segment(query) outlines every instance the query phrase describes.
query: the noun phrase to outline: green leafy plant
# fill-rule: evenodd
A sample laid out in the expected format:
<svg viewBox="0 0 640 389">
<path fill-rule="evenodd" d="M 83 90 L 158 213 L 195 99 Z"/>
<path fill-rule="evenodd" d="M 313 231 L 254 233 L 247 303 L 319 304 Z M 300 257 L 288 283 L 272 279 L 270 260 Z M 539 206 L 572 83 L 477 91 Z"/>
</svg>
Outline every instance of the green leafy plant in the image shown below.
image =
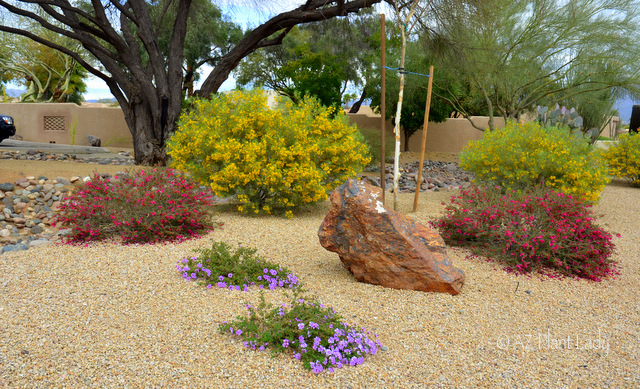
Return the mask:
<svg viewBox="0 0 640 389">
<path fill-rule="evenodd" d="M 11 102 L 12 98 L 9 96 L 7 94 L 6 90 L 5 85 L 0 85 L 2 89 L 1 88 L 0 98 L 1 96 L 0 102 L 3 103 L 7 103 Z"/>
<path fill-rule="evenodd" d="M 239 290 L 248 291 L 250 286 L 258 285 L 261 289 L 266 287 L 272 290 L 278 287 L 284 287 L 295 288 L 298 284 L 297 278 L 287 269 L 265 260 L 256 254 L 256 249 L 241 245 L 233 251 L 232 246 L 224 242 L 213 242 L 211 249 L 198 249 L 199 257 L 191 257 L 180 260 L 176 265 L 177 270 L 181 272 L 184 278 L 190 281 L 196 280 L 210 288 L 214 285 L 220 288 L 227 288 L 231 290 Z"/>
<path fill-rule="evenodd" d="M 55 219 L 55 225 L 63 227 L 67 226 L 72 230 L 65 240 L 70 243 L 80 243 L 110 238 L 119 236 L 123 243 L 148 243 L 185 240 L 211 230 L 215 224 L 210 213 L 211 195 L 209 191 L 204 190 L 183 174 L 172 169 L 152 169 L 122 174 L 111 179 L 96 174 L 93 179 L 80 186 L 77 190 L 64 200 Z"/>
<path fill-rule="evenodd" d="M 181 117 L 180 130 L 174 133 L 168 144 L 168 153 L 175 168 L 189 172 L 198 180 L 209 185 L 216 195 L 223 197 L 235 196 L 240 204 L 237 210 L 248 213 L 261 213 L 284 212 L 288 216 L 292 216 L 291 210 L 303 204 L 315 203 L 327 198 L 327 193 L 344 182 L 347 178 L 355 176 L 369 161 L 368 150 L 356 127 L 347 125 L 345 115 L 321 106 L 315 99 L 304 99 L 298 106 L 287 100 L 277 108 L 269 108 L 267 97 L 261 90 L 247 92 L 237 91 L 208 100 L 200 100 L 195 102 L 191 111 Z"/>
<path fill-rule="evenodd" d="M 460 167 L 475 174 L 477 182 L 491 186 L 499 186 L 507 190 L 520 190 L 542 184 L 554 189 L 576 196 L 591 202 L 596 202 L 600 193 L 608 182 L 607 168 L 597 148 L 591 147 L 581 134 L 572 134 L 568 131 L 561 131 L 554 127 L 546 127 L 536 123 L 519 124 L 509 122 L 505 128 L 484 133 L 482 140 L 469 142 L 460 155 Z"/>
<path fill-rule="evenodd" d="M 640 187 L 640 135 L 635 135 L 623 134 L 618 137 L 618 141 L 612 144 L 603 154 L 606 161 L 609 167 L 609 171 L 611 175 L 622 179 L 628 180 L 632 185 Z"/>
<path fill-rule="evenodd" d="M 380 134 L 380 130 L 376 128 L 358 127 L 370 151 L 371 159 L 369 165 L 379 167 L 381 160 L 380 155 L 382 142 Z M 385 157 L 392 157 L 394 152 L 394 146 L 395 138 L 392 132 L 387 132 L 385 135 Z"/>
<path fill-rule="evenodd" d="M 362 364 L 366 354 L 375 354 L 380 346 L 380 341 L 371 339 L 369 332 L 363 329 L 353 329 L 331 308 L 325 306 L 314 298 L 305 297 L 302 289 L 295 289 L 292 295 L 290 303 L 278 306 L 265 302 L 264 295 L 261 295 L 261 302 L 257 307 L 247 306 L 247 315 L 241 315 L 231 322 L 223 322 L 219 327 L 220 333 L 242 337 L 245 347 L 262 351 L 269 347 L 274 355 L 284 352 L 292 353 L 293 357 L 301 361 L 304 367 L 317 374 L 326 369 L 330 372 L 337 368 Z"/>
<path fill-rule="evenodd" d="M 442 217 L 431 222 L 448 244 L 471 248 L 475 253 L 506 264 L 507 270 L 522 273 L 540 271 L 553 277 L 557 274 L 599 281 L 606 277 L 617 274 L 615 263 L 611 258 L 614 248 L 611 235 L 596 225 L 587 203 L 577 198 L 541 186 L 524 189 L 521 193 L 510 191 L 504 194 L 500 187 L 472 187 L 453 197 L 450 204 L 446 204 Z"/>
</svg>

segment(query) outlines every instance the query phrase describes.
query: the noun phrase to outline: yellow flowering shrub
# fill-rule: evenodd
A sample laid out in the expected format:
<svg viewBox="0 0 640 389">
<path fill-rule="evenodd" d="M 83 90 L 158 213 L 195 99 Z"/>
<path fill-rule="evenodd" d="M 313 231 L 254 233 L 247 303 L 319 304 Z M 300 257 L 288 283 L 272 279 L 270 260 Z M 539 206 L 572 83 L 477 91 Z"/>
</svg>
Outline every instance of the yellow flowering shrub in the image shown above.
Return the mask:
<svg viewBox="0 0 640 389">
<path fill-rule="evenodd" d="M 507 190 L 520 190 L 543 183 L 547 186 L 568 194 L 579 197 L 589 202 L 597 202 L 600 193 L 608 182 L 607 167 L 597 149 L 589 145 L 583 137 L 555 127 L 544 127 L 537 123 L 509 123 L 505 128 L 492 131 L 486 131 L 481 140 L 469 142 L 460 155 L 460 167 L 476 174 L 476 180 L 486 184 L 497 185 Z"/>
<path fill-rule="evenodd" d="M 612 176 L 630 181 L 632 185 L 640 187 L 640 135 L 631 135 L 625 134 L 618 137 L 618 140 L 604 152 L 604 157 L 609 167 L 609 171 Z"/>
<path fill-rule="evenodd" d="M 238 210 L 247 213 L 261 213 L 284 212 L 288 216 L 292 215 L 291 210 L 300 205 L 325 200 L 329 191 L 333 190 L 348 178 L 356 175 L 370 160 L 368 149 L 356 127 L 348 125 L 344 113 L 322 107 L 314 99 L 305 99 L 298 106 L 289 101 L 281 102 L 276 109 L 269 108 L 266 94 L 259 90 L 250 92 L 237 91 L 207 100 L 196 101 L 192 110 L 181 117 L 178 130 L 171 137 L 167 148 L 172 167 L 189 172 L 201 183 L 209 185 L 217 196 L 225 197 L 235 195 L 239 203 Z"/>
</svg>

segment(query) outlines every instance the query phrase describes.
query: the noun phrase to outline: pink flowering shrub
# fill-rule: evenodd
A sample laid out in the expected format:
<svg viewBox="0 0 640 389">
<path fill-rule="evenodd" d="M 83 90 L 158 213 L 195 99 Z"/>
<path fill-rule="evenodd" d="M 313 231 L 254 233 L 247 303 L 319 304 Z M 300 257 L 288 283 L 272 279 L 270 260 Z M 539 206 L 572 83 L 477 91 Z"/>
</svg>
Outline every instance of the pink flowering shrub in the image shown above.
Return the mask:
<svg viewBox="0 0 640 389">
<path fill-rule="evenodd" d="M 155 169 L 130 173 L 109 179 L 97 175 L 64 200 L 55 221 L 59 227 L 69 226 L 73 231 L 67 236 L 67 243 L 78 243 L 101 240 L 119 236 L 123 243 L 151 243 L 183 240 L 197 235 L 213 228 L 213 222 L 208 210 L 211 203 L 211 195 L 208 190 L 204 191 L 193 181 L 174 169 Z"/>
<path fill-rule="evenodd" d="M 615 262 L 610 258 L 614 250 L 612 236 L 594 223 L 588 204 L 577 198 L 542 187 L 533 187 L 521 192 L 508 192 L 504 195 L 499 188 L 486 188 L 474 186 L 462 192 L 460 196 L 454 196 L 446 207 L 442 217 L 429 223 L 437 229 L 448 244 L 470 248 L 476 253 L 507 264 L 507 270 L 523 273 L 550 270 L 555 274 L 577 277 L 598 281 L 605 277 L 616 274 Z"/>
</svg>

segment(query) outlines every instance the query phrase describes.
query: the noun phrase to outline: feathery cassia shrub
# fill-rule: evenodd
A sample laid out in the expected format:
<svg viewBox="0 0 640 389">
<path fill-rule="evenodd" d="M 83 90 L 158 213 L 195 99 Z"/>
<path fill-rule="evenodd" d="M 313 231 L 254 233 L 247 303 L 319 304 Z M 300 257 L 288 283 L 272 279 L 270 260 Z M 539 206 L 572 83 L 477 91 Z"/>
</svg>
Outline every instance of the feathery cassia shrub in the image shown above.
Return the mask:
<svg viewBox="0 0 640 389">
<path fill-rule="evenodd" d="M 610 174 L 615 177 L 628 180 L 634 186 L 640 187 L 640 135 L 633 135 L 625 134 L 619 136 L 617 141 L 604 152 L 604 157 L 609 167 Z"/>
<path fill-rule="evenodd" d="M 607 167 L 598 150 L 590 145 L 581 133 L 573 134 L 566 129 L 542 126 L 537 123 L 528 123 L 524 124 L 510 123 L 505 128 L 485 132 L 481 140 L 470 142 L 460 155 L 460 167 L 476 174 L 476 182 L 486 185 L 498 186 L 506 190 L 521 190 L 541 184 L 570 195 L 576 196 L 593 203 L 597 201 L 600 193 L 608 182 Z"/>
<path fill-rule="evenodd" d="M 179 129 L 168 142 L 168 153 L 175 168 L 189 172 L 199 181 L 210 186 L 215 194 L 222 197 L 236 196 L 239 203 L 238 210 L 247 213 L 261 213 L 284 212 L 288 216 L 292 215 L 291 210 L 303 204 L 312 203 L 327 199 L 327 193 L 354 175 L 370 161 L 368 149 L 356 127 L 347 125 L 345 116 L 331 107 L 321 107 L 315 99 L 306 98 L 298 106 L 289 101 L 280 102 L 278 108 L 269 108 L 267 97 L 261 90 L 247 92 L 237 91 L 207 100 L 196 100 L 192 110 L 181 117 Z"/>
</svg>

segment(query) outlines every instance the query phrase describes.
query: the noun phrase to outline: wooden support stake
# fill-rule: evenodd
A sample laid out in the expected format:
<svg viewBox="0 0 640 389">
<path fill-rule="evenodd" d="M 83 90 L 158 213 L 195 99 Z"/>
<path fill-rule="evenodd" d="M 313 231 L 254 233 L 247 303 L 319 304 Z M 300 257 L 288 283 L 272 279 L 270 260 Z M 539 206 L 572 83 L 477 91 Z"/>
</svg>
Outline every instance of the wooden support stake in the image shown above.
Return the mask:
<svg viewBox="0 0 640 389">
<path fill-rule="evenodd" d="M 432 86 L 434 67 L 430 65 L 430 70 L 429 75 L 427 96 L 424 119 L 422 139 L 420 159 L 418 174 L 416 185 L 415 196 L 413 206 L 413 212 L 417 211 L 418 200 L 420 191 L 422 183 L 422 174 L 424 162 L 424 156 L 426 149 L 426 143 L 430 105 L 431 98 Z"/>
<path fill-rule="evenodd" d="M 385 21 L 385 15 L 381 13 L 381 107 L 380 105 L 381 113 L 381 125 L 380 170 L 380 175 L 382 195 L 382 204 L 385 204 L 386 169 L 385 152 L 386 130 L 386 68 L 385 69 L 386 63 L 385 48 L 386 44 Z"/>
</svg>

